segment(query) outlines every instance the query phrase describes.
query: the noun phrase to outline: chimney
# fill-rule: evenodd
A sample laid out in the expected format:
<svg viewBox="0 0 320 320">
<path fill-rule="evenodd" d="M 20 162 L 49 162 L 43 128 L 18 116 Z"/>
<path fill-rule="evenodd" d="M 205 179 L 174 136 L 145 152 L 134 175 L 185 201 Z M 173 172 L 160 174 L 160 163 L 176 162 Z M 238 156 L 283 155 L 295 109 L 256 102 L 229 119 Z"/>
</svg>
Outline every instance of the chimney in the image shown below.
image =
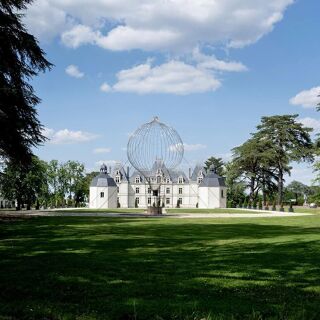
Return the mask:
<svg viewBox="0 0 320 320">
<path fill-rule="evenodd" d="M 189 168 L 189 180 L 191 177 L 191 168 Z"/>
<path fill-rule="evenodd" d="M 129 166 L 127 166 L 127 177 L 129 180 Z"/>
</svg>

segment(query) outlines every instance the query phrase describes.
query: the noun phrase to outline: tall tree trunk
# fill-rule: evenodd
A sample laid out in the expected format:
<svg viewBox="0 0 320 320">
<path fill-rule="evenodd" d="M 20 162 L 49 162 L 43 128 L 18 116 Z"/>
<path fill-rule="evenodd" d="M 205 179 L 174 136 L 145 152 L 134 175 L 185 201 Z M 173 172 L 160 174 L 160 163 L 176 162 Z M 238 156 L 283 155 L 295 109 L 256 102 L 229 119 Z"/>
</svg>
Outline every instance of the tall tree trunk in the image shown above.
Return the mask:
<svg viewBox="0 0 320 320">
<path fill-rule="evenodd" d="M 254 200 L 254 188 L 255 180 L 252 176 L 250 183 L 250 194 L 249 198 L 251 202 Z"/>
<path fill-rule="evenodd" d="M 278 180 L 278 205 L 281 205 L 283 201 L 283 171 L 281 166 L 279 167 Z"/>
<path fill-rule="evenodd" d="M 16 211 L 20 211 L 21 209 L 21 204 L 20 199 L 17 199 Z"/>
</svg>

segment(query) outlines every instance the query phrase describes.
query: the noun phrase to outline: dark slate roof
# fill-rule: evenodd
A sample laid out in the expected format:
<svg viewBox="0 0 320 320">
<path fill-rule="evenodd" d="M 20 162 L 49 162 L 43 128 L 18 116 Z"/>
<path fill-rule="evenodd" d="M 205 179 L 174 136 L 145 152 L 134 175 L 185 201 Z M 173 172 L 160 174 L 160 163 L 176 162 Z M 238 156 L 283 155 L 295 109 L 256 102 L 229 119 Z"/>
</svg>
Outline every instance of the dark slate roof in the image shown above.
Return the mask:
<svg viewBox="0 0 320 320">
<path fill-rule="evenodd" d="M 141 183 L 144 183 L 144 176 L 136 170 L 134 170 L 132 175 L 129 178 L 130 183 L 135 183 L 135 179 L 136 177 L 140 177 L 141 181 Z"/>
<path fill-rule="evenodd" d="M 197 179 L 199 175 L 200 171 L 202 171 L 204 177 L 206 174 L 206 172 L 203 166 L 199 164 L 194 168 L 194 169 L 190 178 L 191 181 L 197 181 Z"/>
<path fill-rule="evenodd" d="M 128 181 L 129 181 L 129 177 L 128 177 L 126 172 L 123 166 L 119 163 L 118 163 L 113 167 L 112 176 L 114 179 L 116 176 L 116 171 L 119 171 L 120 172 L 121 180 Z"/>
<path fill-rule="evenodd" d="M 155 163 L 151 171 L 150 176 L 152 177 L 156 177 L 157 175 L 157 169 L 161 169 L 165 179 L 169 178 L 171 182 L 176 183 L 178 182 L 178 177 L 183 177 L 185 183 L 186 183 L 190 182 L 187 176 L 184 171 L 169 170 L 165 167 L 163 163 L 159 162 L 162 160 L 155 160 L 159 163 Z M 135 170 L 129 179 L 131 183 L 135 183 L 135 178 L 137 177 L 141 177 L 141 183 L 144 183 L 144 176 L 136 170 Z"/>
<path fill-rule="evenodd" d="M 93 178 L 91 182 L 90 187 L 117 187 L 117 186 L 113 178 L 108 175 L 110 174 L 103 172 L 102 172 Z"/>
<path fill-rule="evenodd" d="M 220 176 L 216 173 L 214 171 L 210 171 L 203 179 L 199 187 L 226 187 L 225 180 L 226 179 Z"/>
</svg>

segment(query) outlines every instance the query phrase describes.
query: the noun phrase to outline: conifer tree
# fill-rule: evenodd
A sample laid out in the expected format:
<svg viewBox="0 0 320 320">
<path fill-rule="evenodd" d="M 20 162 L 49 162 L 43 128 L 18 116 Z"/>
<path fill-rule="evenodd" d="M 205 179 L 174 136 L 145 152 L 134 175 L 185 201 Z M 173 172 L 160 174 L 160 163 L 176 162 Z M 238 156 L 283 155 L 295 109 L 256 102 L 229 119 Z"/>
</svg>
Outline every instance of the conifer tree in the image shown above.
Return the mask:
<svg viewBox="0 0 320 320">
<path fill-rule="evenodd" d="M 35 94 L 33 88 L 30 83 L 30 80 L 39 73 L 51 68 L 52 65 L 46 60 L 45 55 L 34 36 L 28 33 L 21 20 L 23 16 L 20 12 L 26 9 L 32 0 L 0 0 L 0 156 L 6 158 L 18 161 L 23 164 L 31 162 L 32 148 L 44 142 L 45 138 L 42 133 L 42 126 L 37 116 L 36 105 L 41 101 Z"/>
</svg>

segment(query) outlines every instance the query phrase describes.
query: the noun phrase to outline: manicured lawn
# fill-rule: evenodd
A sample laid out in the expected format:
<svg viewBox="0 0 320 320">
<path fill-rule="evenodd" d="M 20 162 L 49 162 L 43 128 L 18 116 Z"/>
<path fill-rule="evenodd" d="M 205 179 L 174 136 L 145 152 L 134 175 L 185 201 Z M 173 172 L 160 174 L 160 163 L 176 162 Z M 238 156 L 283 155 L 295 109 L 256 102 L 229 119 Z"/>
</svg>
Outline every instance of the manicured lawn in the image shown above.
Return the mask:
<svg viewBox="0 0 320 320">
<path fill-rule="evenodd" d="M 298 207 L 294 207 L 294 211 L 297 212 L 305 213 L 320 214 L 320 208 L 312 209 L 313 208 Z"/>
<path fill-rule="evenodd" d="M 0 319 L 191 319 L 320 319 L 320 215 L 306 217 L 243 219 L 163 219 L 72 217 L 44 217 L 12 222 L 1 222 L 0 229 Z"/>
<path fill-rule="evenodd" d="M 259 214 L 259 212 L 253 210 L 247 209 L 249 210 L 240 210 L 231 208 L 221 209 L 220 208 L 214 209 L 201 209 L 193 208 L 195 209 L 189 208 L 174 208 L 172 209 L 166 209 L 166 212 L 169 213 L 255 213 Z"/>
<path fill-rule="evenodd" d="M 79 209 L 75 208 L 76 209 L 70 209 L 66 210 L 60 209 L 55 211 L 62 213 L 60 212 L 72 213 L 70 212 L 85 213 L 142 213 L 147 209 L 141 208 L 126 208 L 106 209 L 95 209 L 83 208 Z"/>
</svg>

